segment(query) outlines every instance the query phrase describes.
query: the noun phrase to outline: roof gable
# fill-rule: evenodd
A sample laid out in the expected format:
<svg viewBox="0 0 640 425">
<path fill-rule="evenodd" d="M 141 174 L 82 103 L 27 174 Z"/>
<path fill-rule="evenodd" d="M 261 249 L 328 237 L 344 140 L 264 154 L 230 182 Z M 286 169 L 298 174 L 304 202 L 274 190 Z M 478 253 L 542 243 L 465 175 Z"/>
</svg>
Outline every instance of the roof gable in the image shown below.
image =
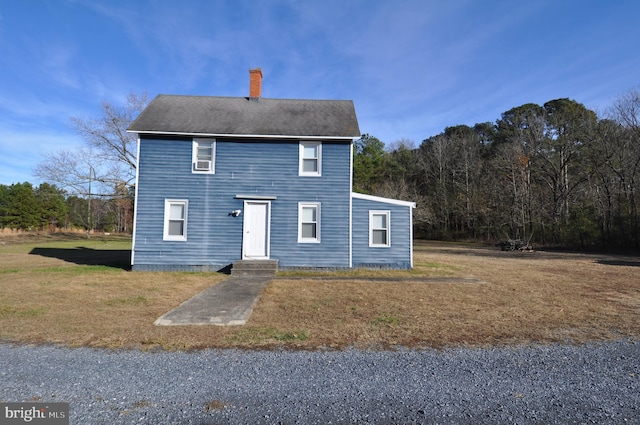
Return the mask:
<svg viewBox="0 0 640 425">
<path fill-rule="evenodd" d="M 349 100 L 308 100 L 230 97 L 158 95 L 129 127 L 128 131 L 142 133 L 165 134 L 277 136 L 286 137 L 315 137 L 354 138 L 359 137 L 360 133 L 353 102 Z"/>
</svg>

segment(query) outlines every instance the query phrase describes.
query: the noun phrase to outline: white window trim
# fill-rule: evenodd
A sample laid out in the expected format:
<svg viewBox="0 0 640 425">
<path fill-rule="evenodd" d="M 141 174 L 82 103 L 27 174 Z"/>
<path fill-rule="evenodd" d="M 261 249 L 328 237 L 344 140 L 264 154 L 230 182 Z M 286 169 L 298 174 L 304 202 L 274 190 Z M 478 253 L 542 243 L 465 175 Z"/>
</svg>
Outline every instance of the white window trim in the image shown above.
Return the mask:
<svg viewBox="0 0 640 425">
<path fill-rule="evenodd" d="M 298 205 L 298 243 L 320 243 L 321 237 L 320 233 L 321 225 L 321 212 L 320 203 L 306 202 L 300 202 Z M 307 208 L 312 207 L 316 208 L 316 238 L 303 238 L 302 233 L 302 212 L 303 208 Z"/>
<path fill-rule="evenodd" d="M 318 177 L 322 175 L 322 142 L 299 141 L 299 176 L 303 176 Z M 304 152 L 304 148 L 308 146 L 317 146 L 317 171 L 313 172 L 305 172 L 303 168 Z"/>
<path fill-rule="evenodd" d="M 170 241 L 186 241 L 187 239 L 188 206 L 188 200 L 172 199 L 165 199 L 164 221 L 163 240 Z M 184 218 L 183 235 L 170 235 L 169 230 L 170 206 L 174 204 L 179 204 L 184 205 Z"/>
<path fill-rule="evenodd" d="M 369 247 L 380 248 L 385 248 L 391 246 L 391 227 L 390 210 L 369 210 Z M 387 233 L 387 244 L 375 244 L 373 241 L 373 234 L 374 230 L 383 230 L 381 229 L 374 229 L 373 224 L 373 215 L 385 215 L 387 225 L 386 229 Z"/>
<path fill-rule="evenodd" d="M 192 169 L 192 173 L 199 174 L 215 174 L 216 150 L 216 140 L 208 138 L 194 138 L 192 142 L 192 163 L 191 167 Z M 205 143 L 211 144 L 212 150 L 212 155 L 211 162 L 209 170 L 198 170 L 196 166 L 197 160 L 197 148 L 199 144 L 207 144 Z"/>
</svg>

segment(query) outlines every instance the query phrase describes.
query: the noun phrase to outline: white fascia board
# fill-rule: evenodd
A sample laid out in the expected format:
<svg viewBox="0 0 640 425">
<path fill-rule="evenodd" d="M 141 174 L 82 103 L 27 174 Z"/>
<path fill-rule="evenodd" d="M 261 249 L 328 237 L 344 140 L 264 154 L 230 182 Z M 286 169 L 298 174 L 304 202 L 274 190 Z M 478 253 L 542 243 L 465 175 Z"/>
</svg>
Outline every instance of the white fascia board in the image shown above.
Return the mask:
<svg viewBox="0 0 640 425">
<path fill-rule="evenodd" d="M 365 200 L 403 206 L 414 208 L 416 208 L 416 203 L 414 202 L 399 200 L 381 197 L 363 194 L 352 192 L 352 197 L 355 198 Z"/>
<path fill-rule="evenodd" d="M 353 198 L 354 197 L 350 196 L 349 201 L 349 212 L 348 216 L 349 224 L 348 223 L 349 231 L 349 235 L 348 239 L 349 247 L 349 268 L 353 268 L 353 204 Z M 350 147 L 350 153 L 349 176 L 349 183 L 350 191 L 353 195 L 352 188 L 353 190 L 353 161 L 354 153 L 353 155 L 354 147 L 353 142 Z"/>
<path fill-rule="evenodd" d="M 325 141 L 336 140 L 353 141 L 357 139 L 357 137 L 345 136 L 312 136 L 290 135 L 271 135 L 249 134 L 234 134 L 212 133 L 199 133 L 177 132 L 153 131 L 135 131 L 127 130 L 128 133 L 132 133 L 156 135 L 184 136 L 193 137 L 221 137 L 236 138 L 283 139 L 306 140 L 320 140 Z"/>
<path fill-rule="evenodd" d="M 132 266 L 135 265 L 136 234 L 137 230 L 137 223 L 138 203 L 139 175 L 140 153 L 140 138 L 138 135 L 136 146 L 136 171 L 135 184 L 134 207 L 134 212 L 132 232 L 132 238 L 131 257 L 130 261 Z"/>
</svg>

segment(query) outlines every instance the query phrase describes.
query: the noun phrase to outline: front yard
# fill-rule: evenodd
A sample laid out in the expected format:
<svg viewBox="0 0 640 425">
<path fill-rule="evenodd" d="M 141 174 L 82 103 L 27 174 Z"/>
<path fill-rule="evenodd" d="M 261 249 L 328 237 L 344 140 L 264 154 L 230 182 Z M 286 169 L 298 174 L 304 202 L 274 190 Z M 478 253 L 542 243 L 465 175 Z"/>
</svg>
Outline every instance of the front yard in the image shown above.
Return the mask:
<svg viewBox="0 0 640 425">
<path fill-rule="evenodd" d="M 245 348 L 337 349 L 352 346 L 361 348 L 430 347 L 563 341 L 573 343 L 640 336 L 640 259 L 635 257 L 539 252 L 528 253 L 502 252 L 494 247 L 416 241 L 413 271 L 369 271 L 322 273 L 281 273 L 267 287 L 247 325 L 234 327 L 201 326 L 187 327 L 158 327 L 153 325 L 154 320 L 205 288 L 228 277 L 218 273 L 164 273 L 131 272 L 127 270 L 130 240 L 120 236 L 96 236 L 88 240 L 75 235 L 0 238 L 0 341 L 21 343 L 51 343 L 75 346 L 154 349 Z"/>
</svg>

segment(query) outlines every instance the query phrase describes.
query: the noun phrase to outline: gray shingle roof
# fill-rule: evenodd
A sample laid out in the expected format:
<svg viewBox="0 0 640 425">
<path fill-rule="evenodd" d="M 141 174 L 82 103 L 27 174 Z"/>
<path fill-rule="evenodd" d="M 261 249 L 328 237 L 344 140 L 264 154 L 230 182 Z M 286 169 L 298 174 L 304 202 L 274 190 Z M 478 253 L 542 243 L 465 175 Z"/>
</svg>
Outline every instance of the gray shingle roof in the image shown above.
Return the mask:
<svg viewBox="0 0 640 425">
<path fill-rule="evenodd" d="M 129 131 L 141 133 L 163 133 L 176 134 L 286 136 L 352 138 L 361 137 L 353 103 L 349 100 L 303 100 L 233 97 L 188 96 L 176 95 L 158 95 L 129 127 Z"/>
</svg>

